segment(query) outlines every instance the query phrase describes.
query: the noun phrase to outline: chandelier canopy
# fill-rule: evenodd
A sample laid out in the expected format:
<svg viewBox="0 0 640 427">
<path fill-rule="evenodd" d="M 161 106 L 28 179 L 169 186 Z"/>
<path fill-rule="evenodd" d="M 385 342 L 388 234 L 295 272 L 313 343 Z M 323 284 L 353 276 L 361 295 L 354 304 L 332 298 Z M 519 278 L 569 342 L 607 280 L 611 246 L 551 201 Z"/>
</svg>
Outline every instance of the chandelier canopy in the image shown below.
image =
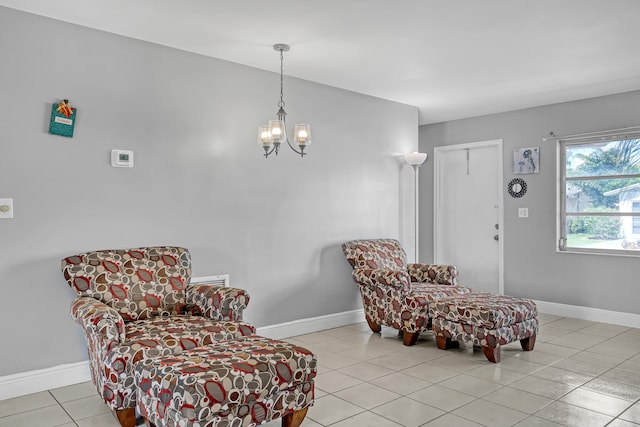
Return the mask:
<svg viewBox="0 0 640 427">
<path fill-rule="evenodd" d="M 280 99 L 275 119 L 269 120 L 268 124 L 259 126 L 258 131 L 258 145 L 263 147 L 265 159 L 274 152 L 278 156 L 280 145 L 286 142 L 291 149 L 302 156 L 307 155 L 304 151 L 307 146 L 312 142 L 310 124 L 297 124 L 294 126 L 293 139 L 293 146 L 287 135 L 286 128 L 286 113 L 284 109 L 285 104 L 283 99 L 284 87 L 283 59 L 285 52 L 290 50 L 290 46 L 286 44 L 274 44 L 273 49 L 280 52 Z"/>
</svg>

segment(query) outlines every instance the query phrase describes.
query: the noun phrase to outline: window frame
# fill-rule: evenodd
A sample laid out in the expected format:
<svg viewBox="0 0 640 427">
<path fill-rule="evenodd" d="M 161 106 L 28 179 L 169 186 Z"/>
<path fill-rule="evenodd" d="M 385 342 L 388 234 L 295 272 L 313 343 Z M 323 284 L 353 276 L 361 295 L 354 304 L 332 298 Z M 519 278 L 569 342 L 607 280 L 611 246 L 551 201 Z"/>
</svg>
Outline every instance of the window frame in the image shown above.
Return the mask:
<svg viewBox="0 0 640 427">
<path fill-rule="evenodd" d="M 584 212 L 567 211 L 567 182 L 576 181 L 634 178 L 640 178 L 640 173 L 634 174 L 608 175 L 590 175 L 575 177 L 567 177 L 566 162 L 567 147 L 579 145 L 598 144 L 609 142 L 640 139 L 640 130 L 623 134 L 607 134 L 603 132 L 596 132 L 592 134 L 582 134 L 571 137 L 557 138 L 557 172 L 558 194 L 557 225 L 557 240 L 556 251 L 563 253 L 579 253 L 601 255 L 611 255 L 640 257 L 640 250 L 626 249 L 622 247 L 619 249 L 591 248 L 567 246 L 567 217 L 592 217 L 596 216 L 607 217 L 631 217 L 632 222 L 640 221 L 640 212 Z"/>
</svg>

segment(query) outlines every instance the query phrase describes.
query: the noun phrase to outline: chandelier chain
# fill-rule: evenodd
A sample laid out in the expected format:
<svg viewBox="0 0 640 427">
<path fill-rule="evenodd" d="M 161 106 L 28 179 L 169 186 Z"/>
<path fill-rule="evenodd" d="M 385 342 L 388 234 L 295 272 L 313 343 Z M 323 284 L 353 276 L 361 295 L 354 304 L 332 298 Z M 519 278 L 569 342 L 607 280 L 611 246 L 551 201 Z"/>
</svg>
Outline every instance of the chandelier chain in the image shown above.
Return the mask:
<svg viewBox="0 0 640 427">
<path fill-rule="evenodd" d="M 283 56 L 283 51 L 281 48 L 280 53 L 280 63 L 281 61 L 280 68 L 280 100 L 278 104 L 279 108 L 283 108 L 285 104 L 283 100 L 283 60 L 284 54 Z"/>
</svg>

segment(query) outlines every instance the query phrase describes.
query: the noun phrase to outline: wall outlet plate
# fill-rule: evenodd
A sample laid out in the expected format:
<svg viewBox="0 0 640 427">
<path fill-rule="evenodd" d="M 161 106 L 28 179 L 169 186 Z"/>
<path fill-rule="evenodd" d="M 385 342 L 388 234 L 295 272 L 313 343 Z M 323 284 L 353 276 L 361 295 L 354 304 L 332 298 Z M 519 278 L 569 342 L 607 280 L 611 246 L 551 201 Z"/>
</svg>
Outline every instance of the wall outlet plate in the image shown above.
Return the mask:
<svg viewBox="0 0 640 427">
<path fill-rule="evenodd" d="M 1 199 L 0 200 L 0 219 L 8 219 L 13 218 L 14 213 L 13 206 L 13 199 L 11 198 L 3 198 Z"/>
<path fill-rule="evenodd" d="M 134 167 L 134 154 L 132 150 L 127 150 L 113 149 L 111 152 L 111 165 L 114 167 Z"/>
<path fill-rule="evenodd" d="M 528 208 L 518 208 L 518 217 L 521 218 L 528 218 L 529 214 L 528 212 Z"/>
</svg>

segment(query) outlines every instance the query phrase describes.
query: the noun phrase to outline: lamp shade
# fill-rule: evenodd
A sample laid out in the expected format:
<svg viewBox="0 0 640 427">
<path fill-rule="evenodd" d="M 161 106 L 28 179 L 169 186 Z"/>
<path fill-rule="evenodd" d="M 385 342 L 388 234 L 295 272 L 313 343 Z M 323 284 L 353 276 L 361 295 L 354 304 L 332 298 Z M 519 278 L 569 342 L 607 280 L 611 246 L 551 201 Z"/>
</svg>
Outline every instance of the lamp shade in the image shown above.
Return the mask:
<svg viewBox="0 0 640 427">
<path fill-rule="evenodd" d="M 409 165 L 414 166 L 418 166 L 422 164 L 426 161 L 428 154 L 426 153 L 413 152 L 411 153 L 404 154 L 405 159 Z"/>
</svg>

